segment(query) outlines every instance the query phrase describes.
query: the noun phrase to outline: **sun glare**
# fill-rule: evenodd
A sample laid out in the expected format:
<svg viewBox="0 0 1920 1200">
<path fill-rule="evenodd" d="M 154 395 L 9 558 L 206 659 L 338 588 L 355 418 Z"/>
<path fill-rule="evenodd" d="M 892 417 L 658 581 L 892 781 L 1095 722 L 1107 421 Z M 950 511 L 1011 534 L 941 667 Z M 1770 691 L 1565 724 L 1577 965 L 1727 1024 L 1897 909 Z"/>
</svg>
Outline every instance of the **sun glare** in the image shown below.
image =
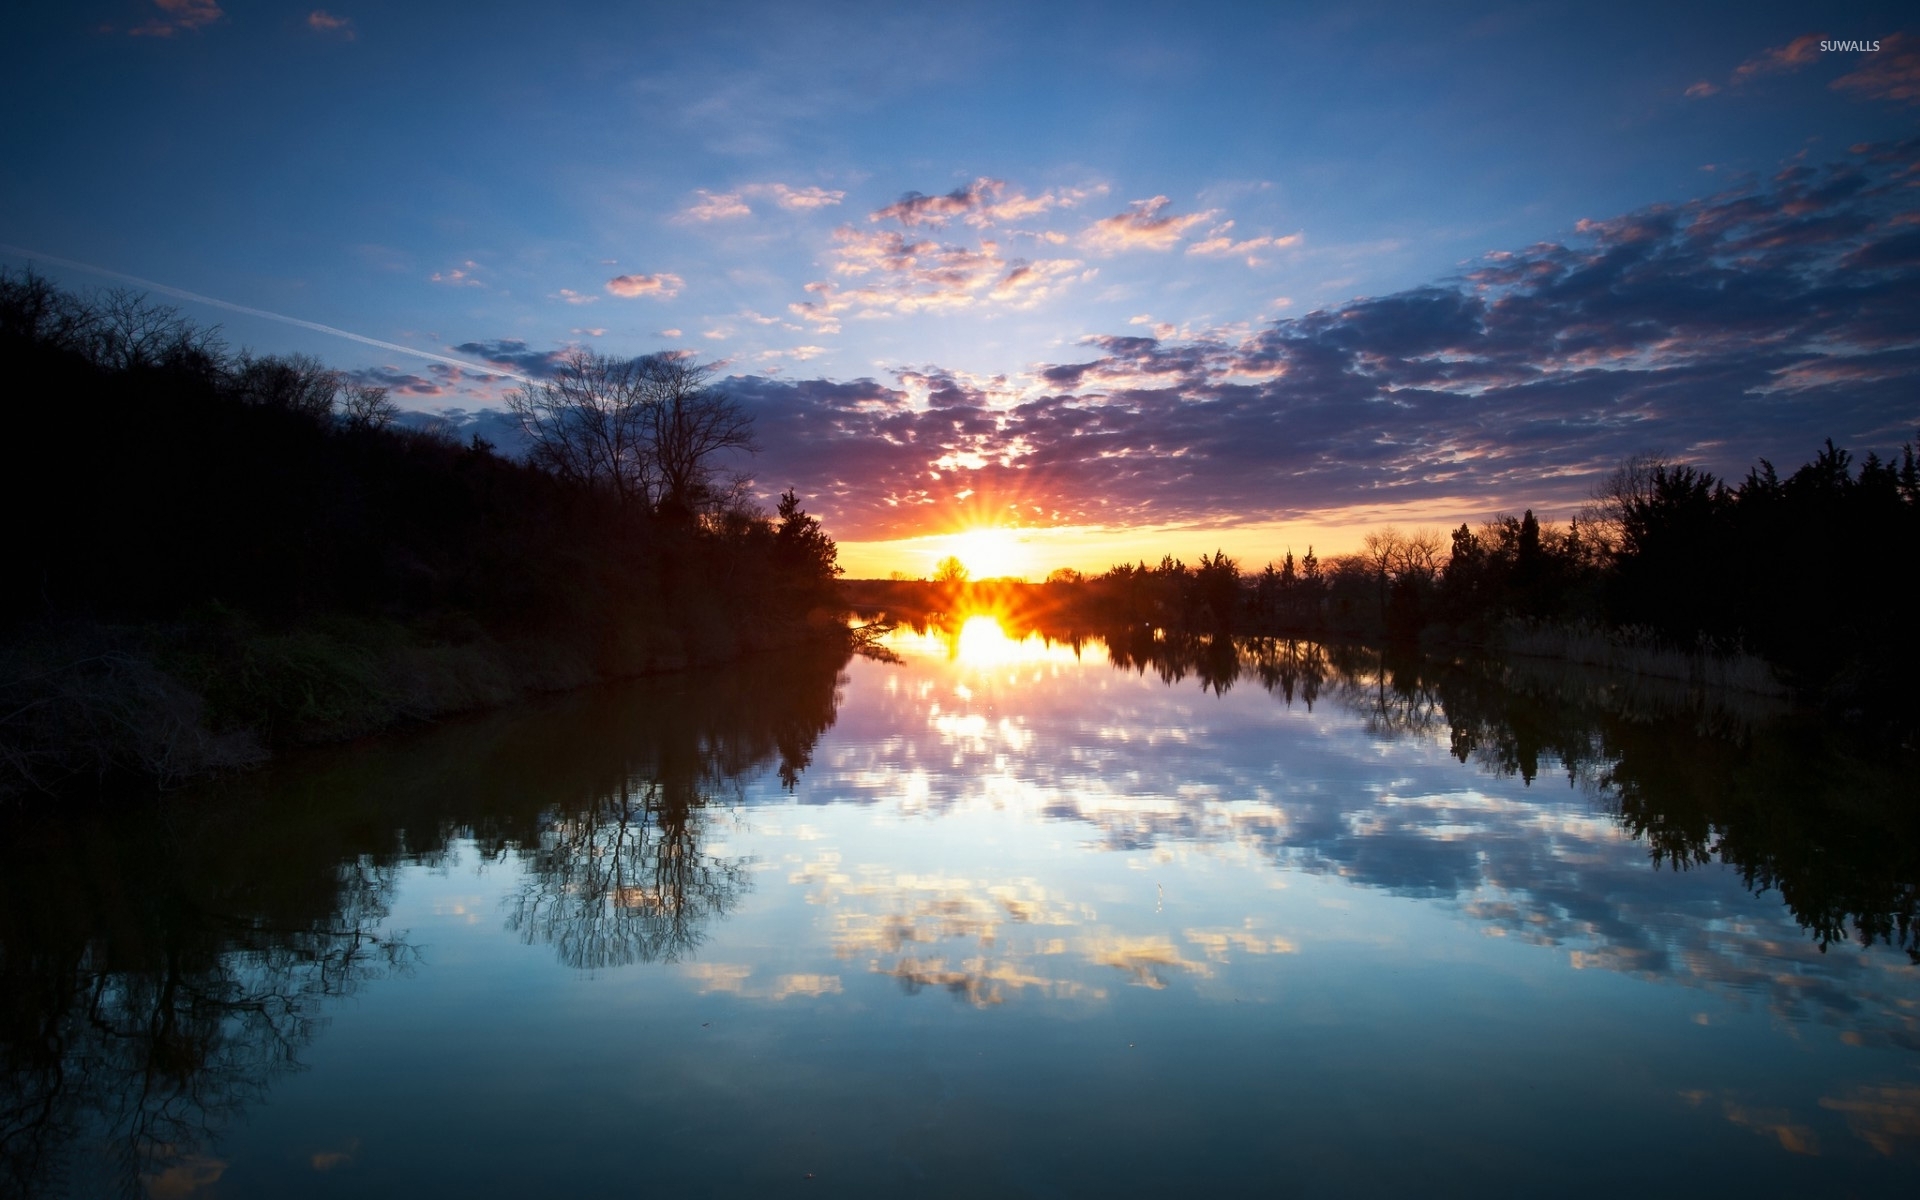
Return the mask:
<svg viewBox="0 0 1920 1200">
<path fill-rule="evenodd" d="M 1016 660 L 1022 657 L 1022 643 L 1007 636 L 994 616 L 984 614 L 977 614 L 967 618 L 958 632 L 956 657 L 964 664 L 975 667 L 989 666 Z"/>
<path fill-rule="evenodd" d="M 975 611 L 956 627 L 914 629 L 903 625 L 885 637 L 887 648 L 910 659 L 944 661 L 971 672 L 992 671 L 1002 668 L 1057 663 L 1061 664 L 1105 661 L 1104 648 L 1097 642 L 1075 644 L 1062 641 L 1051 641 L 1036 631 L 1022 638 L 1008 635 L 995 614 Z"/>
<path fill-rule="evenodd" d="M 948 539 L 948 552 L 959 558 L 974 580 L 1022 575 L 1026 569 L 1026 551 L 1012 530 L 994 527 L 983 527 L 969 530 Z"/>
</svg>

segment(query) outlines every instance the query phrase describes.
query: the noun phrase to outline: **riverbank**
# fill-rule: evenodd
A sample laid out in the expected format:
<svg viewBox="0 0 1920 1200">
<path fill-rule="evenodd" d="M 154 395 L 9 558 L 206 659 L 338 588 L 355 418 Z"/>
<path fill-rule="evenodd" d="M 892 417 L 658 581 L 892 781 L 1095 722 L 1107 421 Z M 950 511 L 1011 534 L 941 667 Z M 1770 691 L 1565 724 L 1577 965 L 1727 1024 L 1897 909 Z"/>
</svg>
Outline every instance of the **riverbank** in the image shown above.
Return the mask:
<svg viewBox="0 0 1920 1200">
<path fill-rule="evenodd" d="M 17 630 L 0 650 L 0 803 L 177 786 L 259 766 L 284 750 L 352 740 L 456 714 L 502 707 L 538 695 L 739 660 L 752 655 L 807 644 L 850 643 L 845 625 L 823 609 L 804 620 L 761 624 L 705 622 L 687 628 L 628 622 L 610 628 L 500 636 L 453 616 L 436 624 L 341 615 L 283 628 L 266 628 L 240 614 L 217 610 L 194 620 L 145 625 L 51 624 Z"/>
</svg>

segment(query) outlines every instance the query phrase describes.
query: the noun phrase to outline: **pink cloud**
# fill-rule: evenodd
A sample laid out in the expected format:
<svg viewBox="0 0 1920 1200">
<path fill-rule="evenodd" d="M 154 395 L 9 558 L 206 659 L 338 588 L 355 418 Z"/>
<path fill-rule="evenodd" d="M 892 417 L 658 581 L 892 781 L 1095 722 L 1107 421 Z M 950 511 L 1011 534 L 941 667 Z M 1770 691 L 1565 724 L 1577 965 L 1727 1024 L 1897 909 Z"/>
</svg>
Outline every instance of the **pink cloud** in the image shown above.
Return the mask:
<svg viewBox="0 0 1920 1200">
<path fill-rule="evenodd" d="M 1911 104 L 1920 102 L 1920 47 L 1904 34 L 1896 33 L 1880 40 L 1880 50 L 1858 56 L 1864 61 L 1858 69 L 1834 81 L 1830 86 L 1836 90 L 1852 92 L 1861 98 Z"/>
<path fill-rule="evenodd" d="M 792 210 L 808 211 L 840 204 L 846 195 L 844 191 L 830 190 L 815 186 L 796 188 L 780 183 L 752 185 L 748 190 L 769 195 L 782 207 Z"/>
<path fill-rule="evenodd" d="M 1168 251 L 1192 228 L 1210 219 L 1215 214 L 1211 211 L 1190 214 L 1168 214 L 1164 212 L 1171 203 L 1167 196 L 1156 196 L 1150 199 L 1132 202 L 1126 212 L 1098 220 L 1083 235 L 1083 240 L 1093 248 L 1108 252 L 1136 249 Z"/>
<path fill-rule="evenodd" d="M 336 34 L 348 40 L 354 40 L 358 34 L 350 18 L 336 15 L 317 8 L 309 14 L 306 22 L 309 28 L 321 33 Z"/>
<path fill-rule="evenodd" d="M 484 287 L 483 282 L 472 276 L 472 272 L 479 269 L 478 264 L 471 260 L 467 260 L 459 267 L 437 272 L 430 276 L 430 281 L 451 286 Z"/>
<path fill-rule="evenodd" d="M 700 189 L 695 193 L 702 198 L 679 215 L 684 219 L 704 222 L 749 216 L 753 211 L 744 197 L 753 196 L 770 198 L 782 208 L 795 211 L 810 211 L 840 204 L 845 196 L 845 192 L 814 186 L 798 187 L 776 182 L 744 185 L 734 192 L 715 193 Z"/>
<path fill-rule="evenodd" d="M 951 220 L 959 219 L 977 228 L 1028 218 L 1059 208 L 1071 208 L 1088 198 L 1106 194 L 1106 187 L 1049 190 L 1033 197 L 1010 189 L 1004 180 L 982 177 L 949 193 L 931 196 L 912 191 L 895 203 L 869 214 L 869 221 L 897 220 L 906 227 L 928 226 L 941 229 Z"/>
<path fill-rule="evenodd" d="M 1067 284 L 1092 278 L 1098 269 L 1083 271 L 1080 260 L 1050 259 L 1036 261 L 1014 260 L 988 293 L 991 299 L 1016 309 L 1028 309 L 1058 293 Z"/>
<path fill-rule="evenodd" d="M 163 15 L 152 18 L 144 24 L 127 29 L 128 35 L 169 38 L 180 32 L 190 32 L 224 19 L 225 15 L 216 0 L 153 0 Z"/>
<path fill-rule="evenodd" d="M 872 212 L 869 216 L 871 222 L 893 219 L 910 228 L 925 225 L 937 228 L 945 225 L 949 220 L 961 217 L 980 206 L 983 196 L 996 193 L 1005 188 L 1004 182 L 984 177 L 944 195 L 928 196 L 912 191 L 895 203 Z"/>
<path fill-rule="evenodd" d="M 571 289 L 561 288 L 555 296 L 572 305 L 584 305 L 597 302 L 599 297 L 588 294 L 579 293 Z"/>
<path fill-rule="evenodd" d="M 1700 81 L 1688 87 L 1683 95 L 1688 98 L 1705 98 L 1716 94 L 1722 89 L 1708 81 Z"/>
<path fill-rule="evenodd" d="M 605 286 L 608 293 L 627 298 L 650 296 L 664 299 L 674 297 L 684 285 L 684 280 L 674 273 L 644 274 L 624 274 L 608 280 Z"/>
<path fill-rule="evenodd" d="M 695 192 L 701 199 L 682 212 L 682 216 L 691 220 L 704 222 L 748 216 L 752 211 L 743 201 L 739 193 L 712 193 L 702 189 Z"/>
<path fill-rule="evenodd" d="M 1732 82 L 1739 84 L 1761 75 L 1795 71 L 1819 59 L 1821 34 L 1809 33 L 1796 38 L 1782 46 L 1771 48 L 1741 64 L 1733 73 Z"/>
<path fill-rule="evenodd" d="M 1230 220 L 1210 231 L 1207 239 L 1189 245 L 1186 252 L 1190 255 L 1211 256 L 1244 256 L 1249 266 L 1259 266 L 1263 261 L 1254 253 L 1264 249 L 1280 249 L 1297 245 L 1304 236 L 1298 233 L 1279 238 L 1268 236 L 1235 241 L 1230 234 L 1235 222 Z"/>
<path fill-rule="evenodd" d="M 805 286 L 815 299 L 790 305 L 789 310 L 823 333 L 838 332 L 841 316 L 876 317 L 888 314 L 961 309 L 989 300 L 1013 308 L 1030 308 L 1081 275 L 1080 260 L 1052 259 L 1036 261 L 1003 257 L 998 242 L 983 239 L 977 247 L 942 243 L 896 230 L 866 231 L 844 226 L 835 232 L 834 274 L 860 280 L 859 286 L 844 287 L 828 281 L 816 281 Z"/>
</svg>

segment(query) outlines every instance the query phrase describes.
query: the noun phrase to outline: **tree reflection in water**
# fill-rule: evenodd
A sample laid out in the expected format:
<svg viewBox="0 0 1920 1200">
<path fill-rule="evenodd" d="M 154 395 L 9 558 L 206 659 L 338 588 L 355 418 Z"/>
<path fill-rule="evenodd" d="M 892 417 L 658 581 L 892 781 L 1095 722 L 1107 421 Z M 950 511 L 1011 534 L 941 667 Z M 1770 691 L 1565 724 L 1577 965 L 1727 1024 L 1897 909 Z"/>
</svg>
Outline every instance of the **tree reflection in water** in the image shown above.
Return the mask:
<svg viewBox="0 0 1920 1200">
<path fill-rule="evenodd" d="M 1445 737 L 1456 759 L 1533 784 L 1546 765 L 1556 765 L 1642 841 L 1656 864 L 1676 870 L 1718 861 L 1734 867 L 1755 894 L 1773 889 L 1821 948 L 1848 941 L 1895 946 L 1920 964 L 1920 819 L 1912 755 L 1867 744 L 1773 698 L 1540 661 L 1421 657 L 1356 646 L 1325 646 L 1289 639 L 1233 638 L 1144 629 L 1115 636 L 1107 643 L 1113 667 L 1179 684 L 1190 678 L 1215 695 L 1249 679 L 1290 706 L 1298 697 L 1308 708 L 1328 696 L 1360 718 L 1375 737 Z"/>
<path fill-rule="evenodd" d="M 139 1194 L 171 1176 L 218 1177 L 222 1164 L 202 1153 L 226 1124 L 263 1098 L 274 1078 L 299 1066 L 299 1053 L 324 1023 L 323 1009 L 367 982 L 409 967 L 415 956 L 404 935 L 380 932 L 394 886 L 395 864 L 360 855 L 340 863 L 263 858 L 247 868 L 211 849 L 198 814 L 149 811 L 90 822 L 16 822 L 7 830 L 6 901 L 0 935 L 0 1145 L 8 1193 L 31 1195 L 64 1191 L 77 1149 L 107 1160 L 103 1176 L 122 1194 Z"/>
<path fill-rule="evenodd" d="M 554 814 L 535 844 L 522 855 L 525 878 L 510 902 L 508 926 L 529 941 L 551 943 L 567 966 L 595 969 L 648 961 L 676 961 L 699 946 L 708 920 L 728 913 L 748 885 L 746 859 L 725 859 L 702 850 L 700 826 L 713 793 L 697 786 L 674 786 L 665 780 L 634 779 L 583 807 Z"/>
<path fill-rule="evenodd" d="M 297 768 L 130 810 L 7 816 L 0 834 L 0 1195 L 163 1192 L 216 1181 L 225 1166 L 215 1154 L 220 1130 L 266 1096 L 275 1079 L 296 1069 L 333 1003 L 372 981 L 410 969 L 417 956 L 404 933 L 383 929 L 401 868 L 444 859 L 453 841 L 469 841 L 485 856 L 523 855 L 528 879 L 508 918 L 524 936 L 554 942 L 565 962 L 587 968 L 680 955 L 700 943 L 704 922 L 727 911 L 745 888 L 744 863 L 721 860 L 701 850 L 703 811 L 769 767 L 790 787 L 835 716 L 844 653 L 770 657 L 716 674 L 658 679 L 315 757 Z"/>
</svg>

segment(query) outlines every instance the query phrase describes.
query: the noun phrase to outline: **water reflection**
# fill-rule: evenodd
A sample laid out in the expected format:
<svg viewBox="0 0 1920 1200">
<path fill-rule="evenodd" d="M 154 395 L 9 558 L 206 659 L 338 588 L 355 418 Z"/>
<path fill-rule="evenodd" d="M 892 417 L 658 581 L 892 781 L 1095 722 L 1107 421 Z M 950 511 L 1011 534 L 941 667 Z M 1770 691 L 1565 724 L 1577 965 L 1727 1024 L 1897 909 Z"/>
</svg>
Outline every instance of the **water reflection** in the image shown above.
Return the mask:
<svg viewBox="0 0 1920 1200">
<path fill-rule="evenodd" d="M 244 824 L 238 839 L 219 836 L 207 813 L 146 811 L 107 818 L 9 821 L 0 926 L 0 1153 L 9 1194 L 33 1195 L 65 1188 L 77 1146 L 104 1158 L 110 1186 L 125 1195 L 217 1181 L 225 1165 L 203 1151 L 228 1124 L 265 1097 L 274 1079 L 295 1068 L 333 1003 L 373 981 L 410 968 L 416 956 L 404 933 L 381 929 L 393 888 L 394 864 L 343 850 L 335 838 L 317 837 L 308 856 L 285 856 Z"/>
<path fill-rule="evenodd" d="M 136 809 L 86 814 L 8 814 L 0 833 L 0 1150 L 6 1194 L 184 1194 L 219 1181 L 227 1166 L 214 1150 L 223 1131 L 301 1063 L 336 1002 L 420 961 L 407 933 L 384 927 L 397 875 L 408 866 L 444 864 L 456 843 L 475 847 L 484 860 L 525 863 L 505 921 L 524 937 L 550 943 L 569 966 L 600 967 L 687 954 L 744 890 L 743 864 L 701 849 L 706 810 L 761 773 L 793 786 L 834 717 L 844 657 L 771 658 L 703 680 L 658 680 L 313 759 L 290 771 Z"/>
<path fill-rule="evenodd" d="M 617 790 L 575 809 L 553 813 L 541 829 L 538 842 L 522 851 L 526 874 L 510 901 L 507 926 L 528 940 L 552 944 L 565 965 L 592 970 L 644 961 L 677 961 L 699 947 L 706 923 L 729 912 L 748 885 L 747 862 L 704 852 L 701 828 L 712 793 L 687 780 L 637 779 L 623 781 Z"/>
<path fill-rule="evenodd" d="M 1288 877 L 1404 898 L 1492 936 L 1550 949 L 1572 967 L 1696 988 L 1840 1031 L 1851 1045 L 1920 1048 L 1912 969 L 1920 840 L 1909 760 L 1880 756 L 1775 705 L 1539 664 L 1392 657 L 1362 648 L 1135 630 L 1108 639 L 975 621 L 897 633 L 897 667 L 802 656 L 559 701 L 319 758 L 296 769 L 138 812 L 12 818 L 0 833 L 1 1145 L 12 1192 L 57 1192 L 104 1141 L 121 1191 L 183 1194 L 222 1178 L 221 1133 L 304 1061 L 338 1000 L 435 960 L 388 920 L 400 876 L 469 855 L 500 880 L 500 904 L 480 916 L 569 970 L 601 972 L 667 962 L 695 995 L 801 1008 L 847 999 L 867 980 L 959 1016 L 1001 1018 L 1029 1002 L 1072 1013 L 1225 986 L 1246 964 L 1303 965 L 1316 929 L 1278 919 L 1259 894 L 1230 892 L 1207 912 L 1115 907 L 1113 887 L 1065 869 L 1087 857 L 1152 872 L 1220 863 L 1277 886 Z M 885 812 L 891 835 L 980 840 L 994 857 L 911 869 L 889 855 L 777 836 L 765 814 L 819 811 Z M 1833 1092 L 1820 1102 L 1870 1145 L 1904 1146 L 1919 1134 L 1908 1084 L 1888 1081 Z M 1726 1089 L 1702 1089 L 1686 1103 L 1789 1145 L 1815 1146 L 1810 1116 L 1780 1113 Z M 717 936 L 788 893 L 807 906 L 778 948 L 753 956 Z M 1724 863 L 1746 890 L 1722 886 Z"/>
<path fill-rule="evenodd" d="M 1860 744 L 1767 696 L 1700 690 L 1669 681 L 1592 671 L 1568 664 L 1394 655 L 1366 647 L 1322 645 L 1298 640 L 1199 635 L 1142 627 L 1091 640 L 1082 632 L 1008 623 L 1013 617 L 975 615 L 955 627 L 925 625 L 895 643 L 906 653 L 971 637 L 982 653 L 948 655 L 973 671 L 1010 664 L 1106 661 L 1115 669 L 1222 696 L 1243 683 L 1261 687 L 1287 708 L 1332 699 L 1374 739 L 1444 739 L 1453 757 L 1490 775 L 1535 783 L 1546 769 L 1558 770 L 1662 866 L 1680 870 L 1717 861 L 1736 868 L 1752 892 L 1776 892 L 1821 949 L 1846 941 L 1893 946 L 1920 964 L 1915 882 L 1920 882 L 1920 813 L 1910 800 L 1920 789 L 1911 757 Z M 1382 864 L 1381 885 L 1426 897 L 1463 894 L 1479 880 L 1458 837 L 1428 837 L 1437 814 L 1366 817 L 1345 794 L 1328 799 L 1294 797 L 1265 814 L 1236 813 L 1237 838 L 1264 823 L 1269 849 L 1312 847 L 1344 867 L 1356 832 L 1377 842 L 1406 831 L 1424 842 L 1399 871 Z M 1043 785 L 1052 814 L 1101 826 L 1114 849 L 1145 849 L 1164 839 L 1208 840 L 1222 835 L 1195 805 L 1103 807 L 1099 781 L 1049 764 L 1089 759 L 1073 741 L 1085 732 L 1085 719 L 1021 764 L 1026 777 Z M 968 750 L 958 735 L 971 732 L 976 746 L 957 761 L 978 777 L 1021 738 L 984 739 L 989 725 L 937 695 L 926 699 L 930 725 L 950 747 Z M 1011 677 L 1026 689 L 1017 706 L 1029 718 L 1053 705 L 1091 717 L 1079 676 L 1049 696 L 1042 673 Z M 1101 726 L 1093 740 L 1155 743 L 1183 737 L 1183 729 L 1149 728 L 1132 712 Z M 1195 795 L 1194 781 L 1221 772 L 1183 761 L 1181 778 L 1142 776 L 1131 795 Z M 1252 764 L 1267 780 L 1240 779 L 1241 798 L 1271 794 L 1268 755 Z"/>
</svg>

